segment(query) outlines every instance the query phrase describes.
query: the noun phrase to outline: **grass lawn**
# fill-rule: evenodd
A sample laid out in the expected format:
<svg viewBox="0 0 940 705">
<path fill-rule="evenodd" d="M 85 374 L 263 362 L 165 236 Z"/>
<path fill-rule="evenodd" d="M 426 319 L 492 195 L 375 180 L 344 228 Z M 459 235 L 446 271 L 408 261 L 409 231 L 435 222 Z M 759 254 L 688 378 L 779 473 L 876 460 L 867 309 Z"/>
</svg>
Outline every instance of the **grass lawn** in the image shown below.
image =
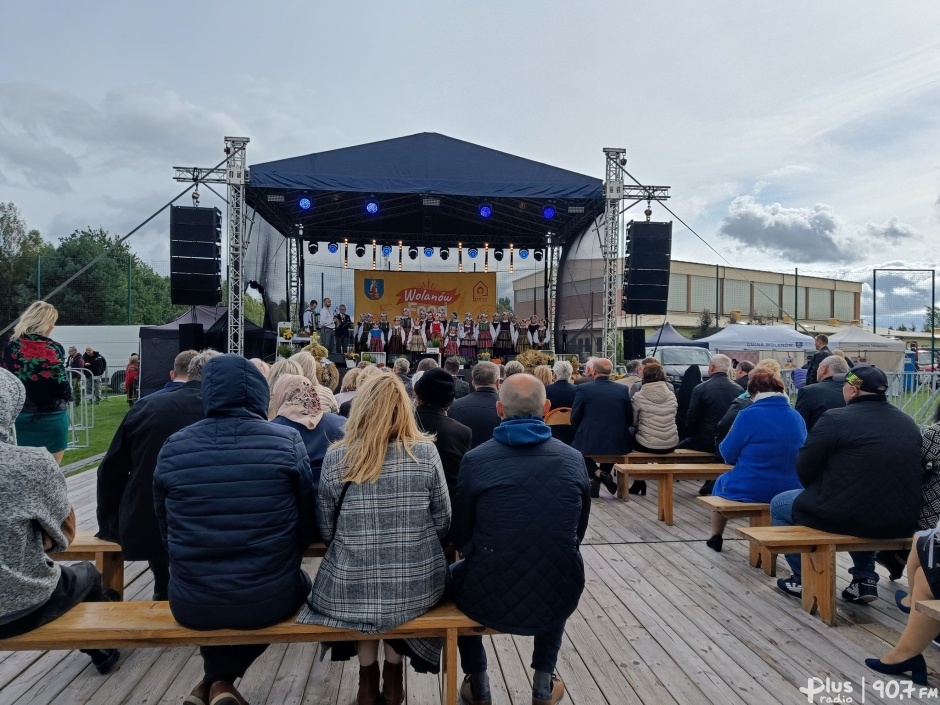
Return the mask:
<svg viewBox="0 0 940 705">
<path fill-rule="evenodd" d="M 103 401 L 94 407 L 94 427 L 90 430 L 88 447 L 68 449 L 61 464 L 68 465 L 84 459 L 104 453 L 108 448 L 114 434 L 129 408 L 124 395 L 116 395 Z M 79 443 L 84 444 L 86 439 L 85 431 L 81 429 L 78 433 Z M 74 472 L 82 471 L 79 469 Z"/>
</svg>

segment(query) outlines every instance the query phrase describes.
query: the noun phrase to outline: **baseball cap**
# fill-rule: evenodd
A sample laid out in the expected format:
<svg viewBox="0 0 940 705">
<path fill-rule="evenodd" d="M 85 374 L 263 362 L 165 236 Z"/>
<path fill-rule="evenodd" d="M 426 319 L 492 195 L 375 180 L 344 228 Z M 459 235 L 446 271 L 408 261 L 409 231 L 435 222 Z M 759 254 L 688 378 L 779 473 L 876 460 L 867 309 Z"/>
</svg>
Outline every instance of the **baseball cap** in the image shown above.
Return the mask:
<svg viewBox="0 0 940 705">
<path fill-rule="evenodd" d="M 844 374 L 834 375 L 833 378 L 836 382 L 847 383 L 857 388 L 861 391 L 870 393 L 883 394 L 886 392 L 888 385 L 886 374 L 880 369 L 872 365 L 857 365 Z"/>
</svg>

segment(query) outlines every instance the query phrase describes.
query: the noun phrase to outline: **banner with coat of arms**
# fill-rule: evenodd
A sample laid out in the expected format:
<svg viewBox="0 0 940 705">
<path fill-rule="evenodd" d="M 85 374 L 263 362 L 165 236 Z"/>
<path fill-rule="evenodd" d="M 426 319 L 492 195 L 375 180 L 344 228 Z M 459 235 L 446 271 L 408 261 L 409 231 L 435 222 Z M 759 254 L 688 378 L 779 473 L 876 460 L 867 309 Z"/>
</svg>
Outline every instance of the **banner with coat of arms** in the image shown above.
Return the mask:
<svg viewBox="0 0 940 705">
<path fill-rule="evenodd" d="M 358 320 L 361 313 L 372 313 L 377 317 L 382 313 L 387 313 L 390 321 L 408 308 L 416 319 L 420 311 L 434 309 L 450 318 L 451 313 L 457 313 L 461 322 L 466 313 L 471 313 L 475 321 L 480 312 L 492 317 L 498 304 L 496 273 L 416 272 L 398 272 L 363 270 L 355 270 L 355 299 L 354 320 Z"/>
</svg>

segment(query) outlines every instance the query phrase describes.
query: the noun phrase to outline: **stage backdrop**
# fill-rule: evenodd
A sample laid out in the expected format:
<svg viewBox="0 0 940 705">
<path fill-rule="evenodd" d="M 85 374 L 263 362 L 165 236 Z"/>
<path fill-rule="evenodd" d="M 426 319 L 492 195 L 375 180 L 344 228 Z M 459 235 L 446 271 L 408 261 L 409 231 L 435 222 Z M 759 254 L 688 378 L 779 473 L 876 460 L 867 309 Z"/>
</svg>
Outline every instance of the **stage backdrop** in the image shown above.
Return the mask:
<svg viewBox="0 0 940 705">
<path fill-rule="evenodd" d="M 497 307 L 497 286 L 495 273 L 460 273 L 398 272 L 363 270 L 355 270 L 355 307 L 352 320 L 357 321 L 361 313 L 372 313 L 377 317 L 382 313 L 388 313 L 389 321 L 402 314 L 404 309 L 409 309 L 415 318 L 421 310 L 437 309 L 449 319 L 451 313 L 457 313 L 461 322 L 465 313 L 471 313 L 475 321 L 479 313 L 486 313 L 492 319 Z"/>
</svg>

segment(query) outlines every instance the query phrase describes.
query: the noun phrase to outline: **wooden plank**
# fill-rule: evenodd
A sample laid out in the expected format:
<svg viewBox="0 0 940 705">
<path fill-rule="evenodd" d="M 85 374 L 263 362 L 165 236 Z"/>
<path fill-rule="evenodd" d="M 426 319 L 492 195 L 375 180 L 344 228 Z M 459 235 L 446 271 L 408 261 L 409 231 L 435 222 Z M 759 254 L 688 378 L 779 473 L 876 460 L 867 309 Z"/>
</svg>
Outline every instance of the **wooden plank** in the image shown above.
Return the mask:
<svg viewBox="0 0 940 705">
<path fill-rule="evenodd" d="M 874 539 L 827 532 L 802 526 L 768 526 L 766 527 L 740 527 L 736 529 L 737 533 L 746 538 L 769 548 L 784 549 L 779 551 L 789 553 L 811 552 L 819 545 L 834 545 L 837 551 L 857 551 L 902 550 L 910 548 L 912 540 L 910 536 L 892 539 Z"/>
<path fill-rule="evenodd" d="M 916 610 L 924 614 L 932 619 L 940 621 L 940 600 L 928 600 L 924 601 L 919 601 L 915 603 Z"/>
</svg>

